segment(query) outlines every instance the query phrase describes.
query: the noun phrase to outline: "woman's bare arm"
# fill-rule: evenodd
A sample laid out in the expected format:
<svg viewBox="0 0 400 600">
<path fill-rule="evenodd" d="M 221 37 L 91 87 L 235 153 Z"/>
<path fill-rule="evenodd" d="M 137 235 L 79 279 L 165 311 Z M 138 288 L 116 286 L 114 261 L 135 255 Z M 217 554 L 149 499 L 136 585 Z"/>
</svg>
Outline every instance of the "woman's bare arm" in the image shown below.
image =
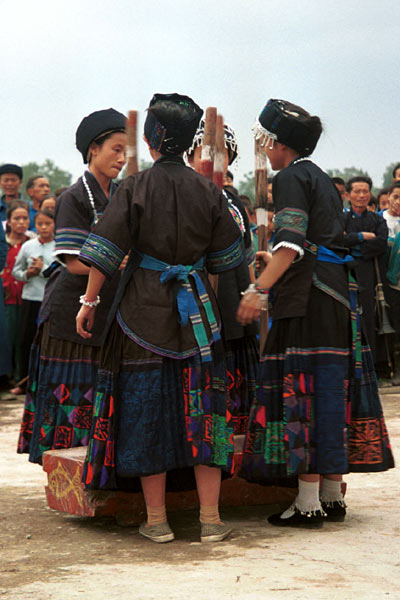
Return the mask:
<svg viewBox="0 0 400 600">
<path fill-rule="evenodd" d="M 90 268 L 82 263 L 77 256 L 71 255 L 64 255 L 66 266 L 68 270 L 71 274 L 80 275 L 89 275 Z"/>
<path fill-rule="evenodd" d="M 77 332 L 81 337 L 88 339 L 92 337 L 91 331 L 93 326 L 95 314 L 95 307 L 83 305 L 82 306 L 77 315 L 76 320 L 76 326 Z M 92 266 L 89 270 L 89 277 L 85 297 L 88 302 L 94 302 L 96 299 L 105 280 L 105 275 L 96 268 Z"/>
<path fill-rule="evenodd" d="M 273 254 L 271 259 L 257 280 L 257 284 L 262 288 L 271 288 L 286 271 L 290 266 L 297 255 L 296 251 L 285 247 L 281 247 Z M 249 293 L 244 296 L 238 308 L 237 318 L 240 323 L 244 325 L 258 319 L 261 313 L 260 300 L 257 294 Z"/>
</svg>

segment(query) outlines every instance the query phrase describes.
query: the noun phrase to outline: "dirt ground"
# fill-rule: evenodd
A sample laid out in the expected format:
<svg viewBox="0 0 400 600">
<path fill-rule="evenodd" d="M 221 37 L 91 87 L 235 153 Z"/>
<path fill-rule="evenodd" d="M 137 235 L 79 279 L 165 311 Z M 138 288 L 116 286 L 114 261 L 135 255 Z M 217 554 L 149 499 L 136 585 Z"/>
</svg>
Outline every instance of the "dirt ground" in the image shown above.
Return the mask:
<svg viewBox="0 0 400 600">
<path fill-rule="evenodd" d="M 380 474 L 353 474 L 346 477 L 347 485 L 348 516 L 344 524 L 326 524 L 322 530 L 280 530 L 269 525 L 264 518 L 278 506 L 243 507 L 223 510 L 223 518 L 233 524 L 234 532 L 228 542 L 203 546 L 200 541 L 197 511 L 182 511 L 169 516 L 177 539 L 171 544 L 157 545 L 139 536 L 136 528 L 120 528 L 112 518 L 87 518 L 75 517 L 49 510 L 44 495 L 45 475 L 39 467 L 15 452 L 18 428 L 23 406 L 23 398 L 12 401 L 0 400 L 0 596 L 9 599 L 67 600 L 81 598 L 88 600 L 116 599 L 123 600 L 193 600 L 202 599 L 241 600 L 280 599 L 284 600 L 327 599 L 331 600 L 400 598 L 400 521 L 399 514 L 400 472 L 398 468 Z M 391 389 L 383 398 L 387 424 L 397 463 L 400 463 L 400 394 Z"/>
</svg>

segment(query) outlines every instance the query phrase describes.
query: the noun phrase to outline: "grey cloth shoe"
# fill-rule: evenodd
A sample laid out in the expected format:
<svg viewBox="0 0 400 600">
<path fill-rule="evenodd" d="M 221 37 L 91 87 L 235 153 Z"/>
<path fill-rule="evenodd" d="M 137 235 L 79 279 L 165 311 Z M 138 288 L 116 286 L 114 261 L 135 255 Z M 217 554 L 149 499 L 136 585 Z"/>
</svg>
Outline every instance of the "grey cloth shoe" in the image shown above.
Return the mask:
<svg viewBox="0 0 400 600">
<path fill-rule="evenodd" d="M 149 539 L 154 542 L 159 543 L 164 543 L 168 542 L 173 541 L 175 536 L 168 523 L 169 522 L 167 522 L 150 526 L 146 526 L 146 523 L 142 523 L 139 528 L 139 533 L 143 536 Z"/>
<path fill-rule="evenodd" d="M 399 386 L 400 384 L 400 369 L 398 368 L 397 368 L 390 381 L 392 386 Z"/>
<path fill-rule="evenodd" d="M 224 523 L 212 524 L 205 524 L 201 523 L 201 542 L 216 542 L 224 540 L 232 532 L 232 528 L 228 525 Z"/>
</svg>

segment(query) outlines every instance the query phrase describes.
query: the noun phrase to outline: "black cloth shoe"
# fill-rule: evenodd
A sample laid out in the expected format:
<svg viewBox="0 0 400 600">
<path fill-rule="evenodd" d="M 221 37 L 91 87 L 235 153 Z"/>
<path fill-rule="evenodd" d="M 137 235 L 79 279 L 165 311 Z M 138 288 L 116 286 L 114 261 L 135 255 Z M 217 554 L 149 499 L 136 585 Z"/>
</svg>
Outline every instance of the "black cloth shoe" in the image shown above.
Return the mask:
<svg viewBox="0 0 400 600">
<path fill-rule="evenodd" d="M 327 515 L 327 521 L 334 522 L 342 522 L 345 520 L 346 512 L 346 505 L 344 501 L 335 501 L 331 502 L 321 502 L 321 505 L 324 511 Z"/>
<path fill-rule="evenodd" d="M 290 527 L 311 528 L 318 529 L 323 527 L 324 522 L 326 519 L 326 514 L 320 510 L 309 512 L 301 512 L 295 505 L 294 509 L 294 513 L 291 517 L 282 519 L 281 517 L 282 513 L 275 514 L 268 517 L 268 522 L 275 526 Z"/>
</svg>

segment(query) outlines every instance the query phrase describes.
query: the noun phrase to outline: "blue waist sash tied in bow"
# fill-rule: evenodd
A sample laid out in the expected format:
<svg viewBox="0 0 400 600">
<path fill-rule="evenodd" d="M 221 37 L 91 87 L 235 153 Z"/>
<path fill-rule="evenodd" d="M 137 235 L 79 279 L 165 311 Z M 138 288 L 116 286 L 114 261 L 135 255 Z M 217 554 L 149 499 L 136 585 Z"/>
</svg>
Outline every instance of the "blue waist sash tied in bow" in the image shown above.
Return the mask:
<svg viewBox="0 0 400 600">
<path fill-rule="evenodd" d="M 320 245 L 317 252 L 317 260 L 323 262 L 329 262 L 337 264 L 346 264 L 354 260 L 353 255 L 347 255 L 343 258 L 339 257 L 336 253 L 329 249 L 325 247 Z"/>
<path fill-rule="evenodd" d="M 205 312 L 214 341 L 221 340 L 218 326 L 211 302 L 205 287 L 197 271 L 204 269 L 204 258 L 202 258 L 193 265 L 171 265 L 148 255 L 135 250 L 135 253 L 141 258 L 139 266 L 143 268 L 161 272 L 160 282 L 164 284 L 172 280 L 176 280 L 179 284 L 177 296 L 178 319 L 181 326 L 186 326 L 189 320 L 192 325 L 195 338 L 200 351 L 201 358 L 203 362 L 208 362 L 212 360 L 211 350 L 207 334 L 193 290 L 193 285 L 189 278 L 189 275 L 193 279 L 195 287 Z"/>
<path fill-rule="evenodd" d="M 348 282 L 350 309 L 352 332 L 352 352 L 356 379 L 361 379 L 362 371 L 362 354 L 361 335 L 360 314 L 358 308 L 358 297 L 357 299 L 358 286 L 356 281 L 350 271 L 348 271 Z M 348 265 L 355 259 L 352 255 L 347 255 L 343 258 L 339 257 L 335 252 L 321 245 L 319 246 L 306 241 L 304 245 L 305 249 L 317 256 L 317 261 L 324 262 L 328 262 L 337 264 Z"/>
</svg>

